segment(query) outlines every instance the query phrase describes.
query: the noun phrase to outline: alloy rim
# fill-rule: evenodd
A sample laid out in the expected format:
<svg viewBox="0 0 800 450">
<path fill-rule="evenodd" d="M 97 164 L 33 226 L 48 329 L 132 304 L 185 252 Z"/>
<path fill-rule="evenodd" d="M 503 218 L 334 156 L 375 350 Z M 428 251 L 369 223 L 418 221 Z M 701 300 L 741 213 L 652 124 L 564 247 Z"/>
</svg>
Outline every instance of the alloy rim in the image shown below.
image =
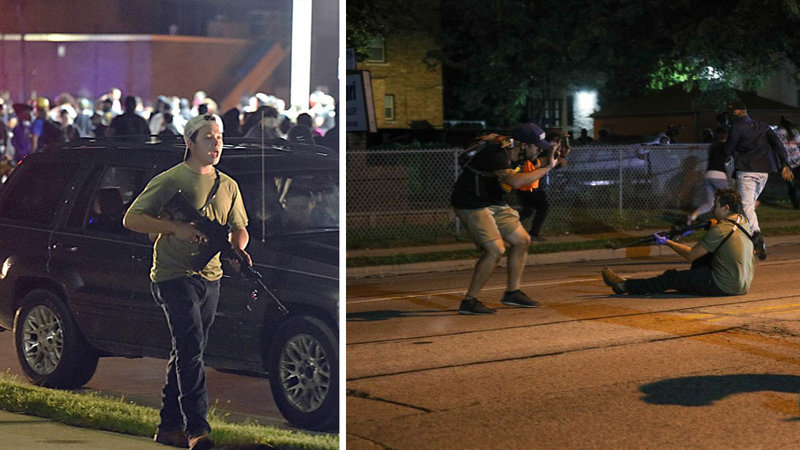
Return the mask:
<svg viewBox="0 0 800 450">
<path fill-rule="evenodd" d="M 323 347 L 316 338 L 308 334 L 298 334 L 287 342 L 280 355 L 280 379 L 286 400 L 295 408 L 306 413 L 314 411 L 320 407 L 327 397 L 330 388 L 331 378 L 330 363 Z"/>
<path fill-rule="evenodd" d="M 61 321 L 56 313 L 46 306 L 40 305 L 33 308 L 24 319 L 22 341 L 24 356 L 28 366 L 40 375 L 49 375 L 57 368 L 62 358 L 64 342 L 63 337 L 63 329 Z"/>
</svg>

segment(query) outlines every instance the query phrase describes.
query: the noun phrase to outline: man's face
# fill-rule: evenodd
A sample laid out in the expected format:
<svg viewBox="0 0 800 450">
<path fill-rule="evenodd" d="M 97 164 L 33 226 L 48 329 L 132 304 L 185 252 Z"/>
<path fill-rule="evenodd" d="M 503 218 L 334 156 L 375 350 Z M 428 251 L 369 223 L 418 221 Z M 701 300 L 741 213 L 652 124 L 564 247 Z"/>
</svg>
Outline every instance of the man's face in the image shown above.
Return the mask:
<svg viewBox="0 0 800 450">
<path fill-rule="evenodd" d="M 713 208 L 713 212 L 714 216 L 717 220 L 721 220 L 727 217 L 730 213 L 730 207 L 726 205 L 721 206 L 718 197 L 715 197 Z"/>
<path fill-rule="evenodd" d="M 290 195 L 286 198 L 284 219 L 286 224 L 290 224 L 297 227 L 302 227 L 306 228 L 312 226 L 311 213 L 315 205 L 315 201 L 309 195 Z"/>
<path fill-rule="evenodd" d="M 537 146 L 533 144 L 529 144 L 520 142 L 519 146 L 517 146 L 517 155 L 511 155 L 515 158 L 512 159 L 518 159 L 522 158 L 532 160 L 537 156 L 540 150 Z"/>
<path fill-rule="evenodd" d="M 215 165 L 219 162 L 222 152 L 222 134 L 216 121 L 208 121 L 198 132 L 194 142 L 189 141 L 190 154 L 190 158 L 193 158 L 203 166 L 210 165 Z"/>
</svg>

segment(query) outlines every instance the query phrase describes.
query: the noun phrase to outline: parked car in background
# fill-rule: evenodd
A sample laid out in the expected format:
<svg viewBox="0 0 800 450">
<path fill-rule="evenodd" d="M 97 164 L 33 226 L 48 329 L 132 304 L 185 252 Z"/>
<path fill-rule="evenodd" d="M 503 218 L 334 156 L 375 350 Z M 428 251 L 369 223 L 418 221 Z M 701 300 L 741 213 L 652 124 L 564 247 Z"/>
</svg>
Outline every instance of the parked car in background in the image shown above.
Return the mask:
<svg viewBox="0 0 800 450">
<path fill-rule="evenodd" d="M 87 140 L 27 157 L 13 172 L 0 191 L 0 328 L 13 330 L 19 361 L 28 378 L 37 385 L 55 388 L 79 388 L 92 378 L 99 356 L 169 357 L 170 339 L 164 313 L 151 297 L 149 275 L 153 247 L 147 236 L 124 229 L 121 220 L 128 206 L 153 176 L 183 160 L 183 143 L 133 143 L 116 140 Z M 205 354 L 208 367 L 267 374 L 275 402 L 289 423 L 311 430 L 331 430 L 338 425 L 339 398 L 338 309 L 339 278 L 338 155 L 323 147 L 272 141 L 263 150 L 255 140 L 226 141 L 219 169 L 236 179 L 240 187 L 250 221 L 248 250 L 268 290 L 225 267 L 218 310 Z M 272 294 L 288 307 L 288 316 L 277 311 Z"/>
</svg>

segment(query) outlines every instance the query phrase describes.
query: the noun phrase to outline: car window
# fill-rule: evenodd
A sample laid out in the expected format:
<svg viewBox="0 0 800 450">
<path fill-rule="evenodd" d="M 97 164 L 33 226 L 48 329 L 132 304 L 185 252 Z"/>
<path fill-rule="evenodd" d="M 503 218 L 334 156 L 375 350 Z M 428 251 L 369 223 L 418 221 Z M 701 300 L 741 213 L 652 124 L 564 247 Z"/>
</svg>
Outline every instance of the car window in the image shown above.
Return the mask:
<svg viewBox="0 0 800 450">
<path fill-rule="evenodd" d="M 87 179 L 76 202 L 76 208 L 70 218 L 70 226 L 84 228 L 88 231 L 107 234 L 130 235 L 129 231 L 122 226 L 122 219 L 128 207 L 137 194 L 142 190 L 147 179 L 147 170 L 135 168 L 116 167 L 112 166 L 93 171 L 91 176 Z"/>
<path fill-rule="evenodd" d="M 298 233 L 328 229 L 339 229 L 339 198 L 338 175 L 335 171 L 321 170 L 318 171 L 265 173 L 263 186 L 260 173 L 249 173 L 234 175 L 240 187 L 250 221 L 248 232 L 255 238 L 260 238 L 263 227 L 266 236 L 291 233 Z"/>
<path fill-rule="evenodd" d="M 55 218 L 58 205 L 62 197 L 68 190 L 69 183 L 77 167 L 77 164 L 51 163 L 30 163 L 26 168 L 24 164 L 13 184 L 9 186 L 5 201 L 0 206 L 0 216 L 18 222 L 45 226 L 53 224 Z"/>
</svg>

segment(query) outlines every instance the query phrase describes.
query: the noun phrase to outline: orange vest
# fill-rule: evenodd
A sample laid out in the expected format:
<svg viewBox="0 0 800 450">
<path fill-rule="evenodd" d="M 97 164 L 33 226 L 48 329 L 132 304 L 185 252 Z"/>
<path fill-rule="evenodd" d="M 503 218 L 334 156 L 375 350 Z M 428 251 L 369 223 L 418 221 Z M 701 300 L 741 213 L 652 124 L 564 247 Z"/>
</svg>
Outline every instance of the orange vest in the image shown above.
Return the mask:
<svg viewBox="0 0 800 450">
<path fill-rule="evenodd" d="M 521 166 L 521 172 L 525 173 L 526 172 L 531 172 L 538 168 L 542 165 L 537 158 L 536 164 L 526 159 Z M 538 189 L 540 180 L 537 180 L 532 183 L 528 185 L 519 188 L 519 190 L 526 191 L 531 191 L 535 189 Z"/>
</svg>

